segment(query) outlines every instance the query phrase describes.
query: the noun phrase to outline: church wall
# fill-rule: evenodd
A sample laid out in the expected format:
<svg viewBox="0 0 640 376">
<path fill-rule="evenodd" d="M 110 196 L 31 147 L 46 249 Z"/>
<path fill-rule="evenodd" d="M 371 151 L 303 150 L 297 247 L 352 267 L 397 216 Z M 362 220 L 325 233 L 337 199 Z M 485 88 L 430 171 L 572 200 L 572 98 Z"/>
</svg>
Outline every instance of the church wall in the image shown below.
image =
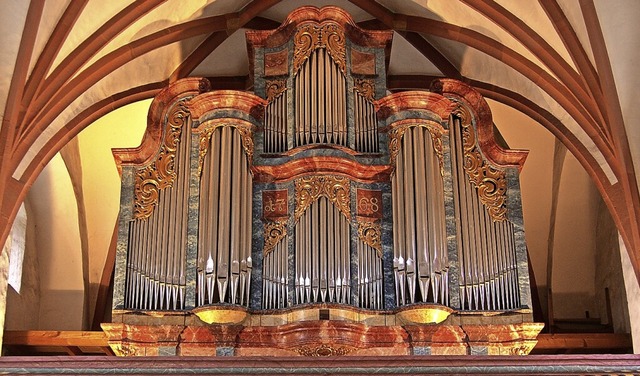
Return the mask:
<svg viewBox="0 0 640 376">
<path fill-rule="evenodd" d="M 36 238 L 35 245 L 39 264 L 40 286 L 40 303 L 38 329 L 45 330 L 81 330 L 83 313 L 83 287 L 80 238 L 78 224 L 77 205 L 68 173 L 60 155 L 56 155 L 35 182 L 28 196 L 31 201 L 34 212 Z"/>
</svg>

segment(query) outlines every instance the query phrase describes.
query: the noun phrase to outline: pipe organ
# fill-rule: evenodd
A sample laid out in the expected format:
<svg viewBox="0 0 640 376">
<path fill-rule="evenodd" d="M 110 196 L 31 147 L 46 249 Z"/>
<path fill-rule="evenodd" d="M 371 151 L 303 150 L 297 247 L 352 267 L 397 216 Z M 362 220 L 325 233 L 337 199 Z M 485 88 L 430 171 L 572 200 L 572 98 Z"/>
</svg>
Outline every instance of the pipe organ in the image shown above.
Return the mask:
<svg viewBox="0 0 640 376">
<path fill-rule="evenodd" d="M 506 149 L 495 142 L 489 105 L 471 86 L 446 78 L 434 80 L 430 91 L 386 92 L 386 72 L 393 32 L 360 29 L 342 9 L 305 7 L 293 12 L 277 30 L 246 31 L 254 93 L 210 89 L 207 79 L 189 78 L 176 81 L 158 94 L 151 107 L 147 132 L 140 147 L 113 151 L 123 177 L 113 307 L 114 323 L 102 324 L 118 354 L 148 355 L 160 350 L 130 333 L 163 325 L 176 326 L 174 339 L 156 339 L 163 343 L 176 343 L 174 354 L 199 354 L 208 351 L 230 355 L 341 355 L 383 350 L 405 354 L 474 352 L 500 353 L 502 348 L 527 353 L 541 327 L 531 321 L 531 307 L 518 178 L 527 152 Z M 472 337 L 489 316 L 493 321 L 488 327 L 509 333 L 510 344 Z M 458 339 L 437 342 L 436 330 Z M 338 345 L 326 342 L 329 333 Z"/>
</svg>

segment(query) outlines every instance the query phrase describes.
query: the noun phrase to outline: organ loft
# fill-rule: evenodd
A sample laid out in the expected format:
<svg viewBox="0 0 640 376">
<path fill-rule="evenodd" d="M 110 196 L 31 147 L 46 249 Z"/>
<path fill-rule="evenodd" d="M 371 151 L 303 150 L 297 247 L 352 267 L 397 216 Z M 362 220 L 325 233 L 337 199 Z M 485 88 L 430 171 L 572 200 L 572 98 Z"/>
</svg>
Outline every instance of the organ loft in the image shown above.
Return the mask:
<svg viewBox="0 0 640 376">
<path fill-rule="evenodd" d="M 430 91 L 387 92 L 386 73 L 393 33 L 360 29 L 343 9 L 305 7 L 292 12 L 277 30 L 246 32 L 253 92 L 211 90 L 206 78 L 188 78 L 176 81 L 160 92 L 151 105 L 146 133 L 139 148 L 113 150 L 122 178 L 112 322 L 101 325 L 117 355 L 308 356 L 347 355 L 528 354 L 542 325 L 533 322 L 518 175 L 527 153 L 509 149 L 496 142 L 490 110 L 482 96 L 468 84 L 445 78 L 433 80 Z"/>
</svg>

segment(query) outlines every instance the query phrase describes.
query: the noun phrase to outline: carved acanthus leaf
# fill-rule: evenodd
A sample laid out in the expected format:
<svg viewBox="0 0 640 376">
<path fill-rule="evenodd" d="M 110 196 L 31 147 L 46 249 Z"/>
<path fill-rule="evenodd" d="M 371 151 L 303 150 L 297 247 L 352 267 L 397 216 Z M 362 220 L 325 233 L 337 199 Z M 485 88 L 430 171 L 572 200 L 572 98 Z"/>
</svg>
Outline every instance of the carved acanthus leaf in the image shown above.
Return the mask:
<svg viewBox="0 0 640 376">
<path fill-rule="evenodd" d="M 320 24 L 312 23 L 307 23 L 299 27 L 294 37 L 294 54 L 293 71 L 297 72 L 303 64 L 316 49 L 324 47 L 343 73 L 346 74 L 346 66 L 345 39 L 344 30 L 337 24 L 330 22 Z"/>
<path fill-rule="evenodd" d="M 354 348 L 342 346 L 335 346 L 324 344 L 313 347 L 309 346 L 302 346 L 295 349 L 297 353 L 303 356 L 315 357 L 334 356 L 339 356 L 346 355 L 353 351 Z"/>
<path fill-rule="evenodd" d="M 216 129 L 228 126 L 235 128 L 241 137 L 243 149 L 246 155 L 249 165 L 251 165 L 254 152 L 254 146 L 252 136 L 252 130 L 250 125 L 242 123 L 225 123 L 219 122 L 206 127 L 200 134 L 199 147 L 198 176 L 201 176 L 202 170 L 204 163 L 204 159 L 210 148 L 212 134 L 216 131 Z"/>
<path fill-rule="evenodd" d="M 373 80 L 369 79 L 364 79 L 356 78 L 354 81 L 354 90 L 359 94 L 370 102 L 373 102 L 375 95 L 375 84 Z"/>
<path fill-rule="evenodd" d="M 134 197 L 134 218 L 139 219 L 146 219 L 152 214 L 157 202 L 159 195 L 159 191 L 171 186 L 176 176 L 175 165 L 176 151 L 180 141 L 183 127 L 187 122 L 189 112 L 183 102 L 180 102 L 168 116 L 168 126 L 165 130 L 163 139 L 157 156 L 153 162 L 137 172 L 135 180 Z"/>
<path fill-rule="evenodd" d="M 379 257 L 382 257 L 381 232 L 381 226 L 380 221 L 361 220 L 359 217 L 358 222 L 358 231 L 359 239 L 366 244 L 376 250 Z"/>
<path fill-rule="evenodd" d="M 390 164 L 395 168 L 397 157 L 400 151 L 402 138 L 406 130 L 411 127 L 423 127 L 427 129 L 431 136 L 432 145 L 435 153 L 438 158 L 441 176 L 444 176 L 444 159 L 443 152 L 442 135 L 444 130 L 440 127 L 430 123 L 417 122 L 413 123 L 409 123 L 394 127 L 389 133 L 389 142 Z"/>
<path fill-rule="evenodd" d="M 310 177 L 304 177 L 300 178 L 295 181 L 295 198 L 296 204 L 294 216 L 296 222 L 309 206 L 321 196 L 327 197 L 348 219 L 351 219 L 350 206 L 350 182 L 347 178 L 334 176 L 312 176 Z"/>
<path fill-rule="evenodd" d="M 266 86 L 267 102 L 271 102 L 282 94 L 286 91 L 286 80 L 271 80 L 266 82 Z"/>
<path fill-rule="evenodd" d="M 286 219 L 281 221 L 269 221 L 264 224 L 264 240 L 263 255 L 265 256 L 274 250 L 277 244 L 287 235 L 286 224 Z"/>
<path fill-rule="evenodd" d="M 476 135 L 475 131 L 471 123 L 471 117 L 464 109 L 459 109 L 455 114 L 461 118 L 464 161 L 464 168 L 471 183 L 477 190 L 479 198 L 494 221 L 502 221 L 506 219 L 506 198 L 507 184 L 505 172 L 493 166 L 483 157 L 477 144 Z"/>
</svg>

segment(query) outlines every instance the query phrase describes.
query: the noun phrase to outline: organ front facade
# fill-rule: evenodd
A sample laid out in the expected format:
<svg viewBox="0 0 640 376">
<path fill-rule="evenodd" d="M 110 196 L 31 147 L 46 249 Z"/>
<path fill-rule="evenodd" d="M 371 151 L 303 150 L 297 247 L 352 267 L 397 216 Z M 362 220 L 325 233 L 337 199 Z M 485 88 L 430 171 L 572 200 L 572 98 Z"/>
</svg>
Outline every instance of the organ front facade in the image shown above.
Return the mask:
<svg viewBox="0 0 640 376">
<path fill-rule="evenodd" d="M 518 176 L 527 152 L 506 149 L 495 142 L 490 109 L 480 94 L 467 84 L 447 78 L 434 80 L 429 91 L 387 92 L 386 73 L 393 33 L 360 29 L 343 9 L 305 7 L 292 12 L 277 30 L 246 32 L 253 92 L 212 90 L 204 78 L 186 78 L 171 84 L 157 95 L 150 109 L 148 128 L 140 148 L 113 151 L 123 177 L 113 300 L 113 322 L 102 325 L 118 355 L 330 355 L 527 354 L 542 326 L 532 322 L 527 254 L 524 236 Z"/>
</svg>

